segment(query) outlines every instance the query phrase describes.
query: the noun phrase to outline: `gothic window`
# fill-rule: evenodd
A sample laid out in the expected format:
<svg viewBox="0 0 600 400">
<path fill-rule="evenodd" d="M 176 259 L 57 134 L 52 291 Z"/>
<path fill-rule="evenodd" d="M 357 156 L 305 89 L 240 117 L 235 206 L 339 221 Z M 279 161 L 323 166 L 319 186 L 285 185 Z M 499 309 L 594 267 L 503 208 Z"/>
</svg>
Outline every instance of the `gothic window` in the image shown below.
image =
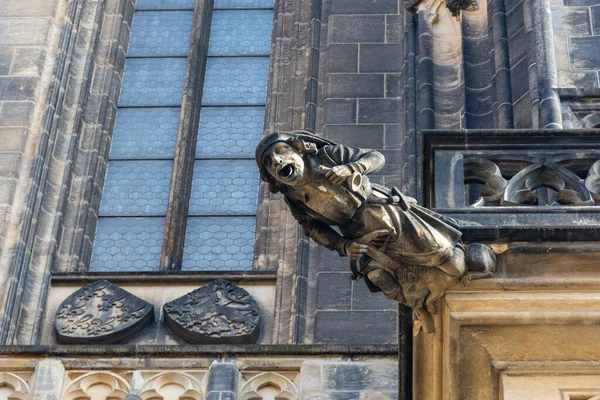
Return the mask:
<svg viewBox="0 0 600 400">
<path fill-rule="evenodd" d="M 253 149 L 262 136 L 273 16 L 273 0 L 196 0 L 137 0 L 134 14 L 112 142 L 90 266 L 90 271 L 225 270 L 246 270 L 252 268 L 252 260 L 258 180 L 257 169 L 253 160 Z"/>
</svg>

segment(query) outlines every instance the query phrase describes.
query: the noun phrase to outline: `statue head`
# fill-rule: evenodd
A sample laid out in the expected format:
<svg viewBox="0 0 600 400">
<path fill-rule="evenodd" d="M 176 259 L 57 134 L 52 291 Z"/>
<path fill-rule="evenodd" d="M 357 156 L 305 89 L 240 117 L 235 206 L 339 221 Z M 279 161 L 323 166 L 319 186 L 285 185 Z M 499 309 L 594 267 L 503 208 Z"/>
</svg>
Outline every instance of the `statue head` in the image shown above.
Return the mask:
<svg viewBox="0 0 600 400">
<path fill-rule="evenodd" d="M 405 300 L 405 305 L 411 307 L 422 308 L 424 303 L 430 292 L 430 291 L 423 279 L 419 279 L 424 271 L 420 270 L 425 267 L 416 267 L 411 271 L 405 270 L 401 271 L 399 278 L 399 282 L 402 288 Z"/>
<path fill-rule="evenodd" d="M 317 153 L 318 149 L 334 143 L 322 138 L 304 131 L 296 131 L 292 132 L 277 132 L 269 135 L 262 139 L 256 149 L 255 157 L 260 171 L 261 179 L 269 183 L 271 192 L 275 193 L 280 192 L 285 193 L 288 187 L 296 187 L 300 186 L 304 183 L 306 163 L 306 156 Z"/>
</svg>

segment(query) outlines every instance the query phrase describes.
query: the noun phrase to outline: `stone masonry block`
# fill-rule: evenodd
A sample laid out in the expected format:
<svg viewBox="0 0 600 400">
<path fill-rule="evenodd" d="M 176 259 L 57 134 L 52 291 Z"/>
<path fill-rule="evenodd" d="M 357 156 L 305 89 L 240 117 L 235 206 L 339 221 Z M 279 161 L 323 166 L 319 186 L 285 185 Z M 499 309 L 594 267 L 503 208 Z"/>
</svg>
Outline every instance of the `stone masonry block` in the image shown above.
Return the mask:
<svg viewBox="0 0 600 400">
<path fill-rule="evenodd" d="M 592 23 L 593 32 L 591 33 L 594 35 L 600 35 L 600 5 L 590 7 Z"/>
<path fill-rule="evenodd" d="M 26 1 L 20 0 L 2 0 L 0 3 L 0 16 L 7 17 L 35 17 L 52 16 L 55 2 L 47 0 L 30 0 Z"/>
<path fill-rule="evenodd" d="M 589 35 L 591 31 L 590 22 L 590 16 L 587 8 L 575 8 L 561 7 L 552 9 L 552 23 L 554 35 L 567 36 L 582 36 Z"/>
<path fill-rule="evenodd" d="M 572 68 L 579 69 L 600 69 L 600 50 L 600 36 L 592 36 L 588 37 L 574 37 L 569 39 L 570 47 L 570 59 Z"/>
<path fill-rule="evenodd" d="M 28 130 L 25 128 L 12 127 L 8 128 L 0 127 L 0 151 L 5 152 L 22 152 L 24 148 L 26 136 Z"/>
<path fill-rule="evenodd" d="M 359 281 L 352 281 L 353 288 L 352 291 L 352 310 L 397 310 L 397 302 L 387 299 L 381 292 L 371 293 L 365 282 L 363 280 Z"/>
<path fill-rule="evenodd" d="M 336 344 L 395 344 L 397 341 L 396 335 L 397 331 L 396 327 L 397 313 L 393 311 L 317 311 L 315 315 L 315 328 L 314 337 L 315 343 Z"/>
<path fill-rule="evenodd" d="M 331 15 L 329 22 L 329 32 L 328 36 L 330 43 L 383 43 L 385 39 L 385 16 L 381 15 Z"/>
<path fill-rule="evenodd" d="M 237 391 L 237 383 L 239 371 L 237 365 L 232 362 L 214 362 L 211 366 L 209 372 L 208 391 Z"/>
<path fill-rule="evenodd" d="M 317 280 L 317 309 L 351 310 L 351 302 L 352 282 L 350 273 L 319 273 Z"/>
<path fill-rule="evenodd" d="M 509 58 L 512 66 L 526 57 L 527 49 L 527 42 L 525 38 L 525 32 L 523 28 L 513 35 L 509 40 Z"/>
<path fill-rule="evenodd" d="M 360 48 L 360 72 L 400 72 L 402 69 L 402 63 L 403 59 L 402 54 L 402 46 L 399 44 L 363 44 Z"/>
<path fill-rule="evenodd" d="M 398 400 L 398 391 L 362 391 L 360 394 L 360 400 Z"/>
<path fill-rule="evenodd" d="M 35 90 L 38 80 L 37 78 L 29 77 L 0 77 L 0 101 L 24 101 L 33 99 Z"/>
<path fill-rule="evenodd" d="M 359 99 L 359 123 L 396 123 L 401 122 L 402 118 L 400 114 L 401 106 L 401 100 L 397 99 Z"/>
<path fill-rule="evenodd" d="M 8 101 L 0 103 L 0 126 L 28 126 L 33 108 L 34 103 L 29 101 L 15 102 Z"/>
<path fill-rule="evenodd" d="M 8 75 L 9 73 L 14 51 L 14 47 L 0 47 L 0 76 L 3 75 Z"/>
<path fill-rule="evenodd" d="M 328 77 L 328 96 L 334 98 L 350 98 L 373 97 L 383 97 L 384 93 L 384 76 L 381 74 L 330 74 Z"/>
<path fill-rule="evenodd" d="M 404 86 L 403 74 L 386 74 L 386 92 L 385 97 L 389 98 L 396 97 L 402 97 Z"/>
<path fill-rule="evenodd" d="M 325 129 L 327 137 L 335 142 L 344 143 L 345 145 L 376 149 L 381 149 L 383 146 L 383 140 L 384 136 L 383 125 L 328 125 Z"/>
<path fill-rule="evenodd" d="M 46 52 L 44 47 L 25 47 L 21 48 L 17 48 L 15 51 L 10 71 L 10 75 L 17 76 L 40 76 L 43 70 Z"/>
<path fill-rule="evenodd" d="M 403 142 L 406 138 L 404 126 L 401 124 L 392 124 L 388 125 L 385 125 L 385 138 L 384 149 L 401 149 Z"/>
<path fill-rule="evenodd" d="M 335 45 L 329 45 L 327 52 L 327 71 L 336 73 L 345 72 L 358 72 L 358 45 L 354 44 L 341 44 Z"/>
<path fill-rule="evenodd" d="M 8 178 L 17 179 L 18 177 L 20 167 L 22 158 L 21 154 L 17 152 L 0 152 L 0 178 Z"/>
<path fill-rule="evenodd" d="M 331 14 L 394 14 L 398 12 L 398 0 L 331 0 Z"/>
<path fill-rule="evenodd" d="M 8 205 L 12 204 L 14 194 L 17 182 L 16 178 L 0 178 L 0 205 Z"/>
<path fill-rule="evenodd" d="M 600 5 L 600 0 L 565 0 L 565 5 L 568 6 L 589 6 Z"/>
<path fill-rule="evenodd" d="M 402 15 L 387 15 L 386 18 L 386 43 L 398 43 L 402 42 L 403 36 L 403 24 Z"/>
<path fill-rule="evenodd" d="M 45 44 L 50 26 L 51 22 L 51 18 L 0 18 L 0 38 L 2 38 L 2 44 L 7 46 L 14 45 L 27 45 L 29 46 Z M 35 26 L 35 30 L 31 28 Z"/>
<path fill-rule="evenodd" d="M 380 389 L 394 390 L 397 386 L 397 366 L 391 362 L 388 364 L 384 363 L 380 364 L 352 363 L 323 366 L 323 385 L 324 389 L 344 391 L 361 390 L 382 390 Z"/>
<path fill-rule="evenodd" d="M 524 25 L 523 14 L 523 7 L 516 7 L 506 14 L 506 19 L 507 37 L 510 37 L 516 33 L 519 29 L 523 29 Z"/>
<path fill-rule="evenodd" d="M 325 102 L 325 122 L 329 124 L 334 124 L 355 123 L 356 119 L 357 105 L 357 99 L 327 99 Z"/>
<path fill-rule="evenodd" d="M 510 72 L 511 80 L 511 84 L 512 98 L 514 102 L 519 99 L 525 94 L 529 91 L 528 83 L 529 79 L 528 72 L 528 66 L 526 60 L 522 60 L 512 68 Z"/>
</svg>

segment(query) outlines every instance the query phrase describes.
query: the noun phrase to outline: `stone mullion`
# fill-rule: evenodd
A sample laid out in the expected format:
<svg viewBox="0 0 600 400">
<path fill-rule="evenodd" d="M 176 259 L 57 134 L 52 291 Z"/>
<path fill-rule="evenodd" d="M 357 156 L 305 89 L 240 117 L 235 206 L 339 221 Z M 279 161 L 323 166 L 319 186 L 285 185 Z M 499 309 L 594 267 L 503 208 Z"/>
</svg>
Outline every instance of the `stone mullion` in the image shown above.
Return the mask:
<svg viewBox="0 0 600 400">
<path fill-rule="evenodd" d="M 196 4 L 187 65 L 174 163 L 166 219 L 160 266 L 160 270 L 177 270 L 181 269 L 184 247 L 189 205 L 192 183 L 199 119 L 204 82 L 213 7 L 213 0 L 198 0 Z"/>
</svg>

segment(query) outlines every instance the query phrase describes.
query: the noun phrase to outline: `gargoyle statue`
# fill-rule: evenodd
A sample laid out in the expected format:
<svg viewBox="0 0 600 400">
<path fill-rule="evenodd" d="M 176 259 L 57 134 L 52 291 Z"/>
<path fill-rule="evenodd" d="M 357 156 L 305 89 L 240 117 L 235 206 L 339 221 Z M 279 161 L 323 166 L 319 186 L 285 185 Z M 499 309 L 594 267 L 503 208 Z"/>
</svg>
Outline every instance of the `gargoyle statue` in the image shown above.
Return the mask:
<svg viewBox="0 0 600 400">
<path fill-rule="evenodd" d="M 304 131 L 274 133 L 264 138 L 257 146 L 256 159 L 262 179 L 268 183 L 272 192 L 282 192 L 291 211 L 303 228 L 305 233 L 316 242 L 349 258 L 354 279 L 364 278 L 371 292 L 382 291 L 387 297 L 412 308 L 415 320 L 419 320 L 425 332 L 434 332 L 432 314 L 436 313 L 434 302 L 445 294 L 446 289 L 458 283 L 492 276 L 496 266 L 495 255 L 489 247 L 479 244 L 463 245 L 459 227 L 467 223 L 448 218 L 418 205 L 415 200 L 404 195 L 395 188 L 390 189 L 370 182 L 367 175 L 381 170 L 385 162 L 384 156 L 377 151 L 340 145 Z M 331 227 L 336 226 L 340 234 Z"/>
</svg>

